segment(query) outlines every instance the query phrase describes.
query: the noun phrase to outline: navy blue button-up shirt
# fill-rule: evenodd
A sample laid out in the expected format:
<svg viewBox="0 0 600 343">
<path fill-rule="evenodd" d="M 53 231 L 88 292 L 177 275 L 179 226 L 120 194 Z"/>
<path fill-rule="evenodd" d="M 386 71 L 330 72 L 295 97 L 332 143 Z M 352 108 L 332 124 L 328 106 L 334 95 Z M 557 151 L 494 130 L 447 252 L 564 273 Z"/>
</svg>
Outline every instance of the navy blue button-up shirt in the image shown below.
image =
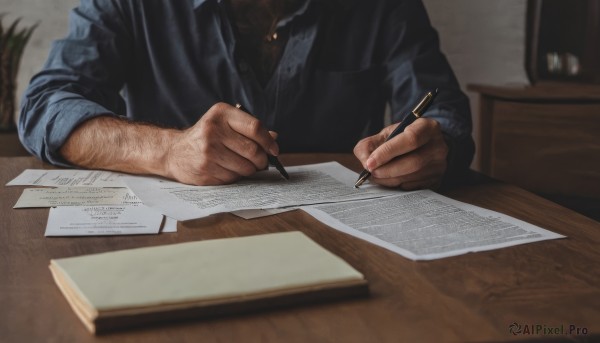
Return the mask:
<svg viewBox="0 0 600 343">
<path fill-rule="evenodd" d="M 281 152 L 351 152 L 358 140 L 382 129 L 385 103 L 390 102 L 393 120 L 398 121 L 428 90 L 439 88 L 440 94 L 425 116 L 439 121 L 446 136 L 451 138 L 457 166 L 468 166 L 473 153 L 470 112 L 467 98 L 461 91 L 446 60 L 440 51 L 437 34 L 431 26 L 421 0 L 308 0 L 295 14 L 280 22 L 277 29 L 278 35 L 287 35 L 288 40 L 277 68 L 264 88 L 260 85 L 248 64 L 239 57 L 232 24 L 221 2 L 216 0 L 84 0 L 71 13 L 68 37 L 54 42 L 44 69 L 34 77 L 24 96 L 19 124 L 20 137 L 27 149 L 45 161 L 59 165 L 69 165 L 60 156 L 59 149 L 76 126 L 88 119 L 102 115 L 121 116 L 165 127 L 185 128 L 194 124 L 216 102 L 241 103 L 270 129 L 279 132 L 278 140 Z"/>
</svg>

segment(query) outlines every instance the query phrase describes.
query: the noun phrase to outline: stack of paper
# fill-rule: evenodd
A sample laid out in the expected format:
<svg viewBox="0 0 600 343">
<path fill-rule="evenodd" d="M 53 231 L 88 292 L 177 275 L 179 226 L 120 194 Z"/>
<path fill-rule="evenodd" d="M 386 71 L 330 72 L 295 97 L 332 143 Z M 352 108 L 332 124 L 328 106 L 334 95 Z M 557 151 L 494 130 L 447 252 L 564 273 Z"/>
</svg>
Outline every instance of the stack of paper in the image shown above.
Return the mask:
<svg viewBox="0 0 600 343">
<path fill-rule="evenodd" d="M 72 186 L 51 191 L 27 190 L 19 201 L 20 206 L 45 201 L 49 204 L 73 204 L 80 202 L 97 206 L 124 196 L 130 199 L 122 203 L 142 203 L 158 213 L 180 220 L 189 220 L 217 213 L 238 211 L 238 215 L 247 218 L 276 213 L 292 208 L 301 208 L 329 226 L 381 246 L 413 260 L 433 259 L 564 237 L 533 225 L 499 213 L 455 201 L 428 190 L 411 192 L 389 189 L 366 183 L 360 190 L 353 187 L 357 174 L 334 162 L 301 166 L 289 167 L 290 181 L 283 180 L 276 170 L 259 172 L 232 185 L 203 187 L 187 185 L 159 178 L 129 176 L 122 174 L 97 171 L 38 171 L 17 178 L 38 185 L 67 185 Z M 82 233 L 141 233 L 150 227 L 140 214 L 143 210 L 133 211 L 121 211 L 113 226 L 104 219 L 115 216 L 89 216 L 90 210 L 72 208 L 59 211 L 52 209 L 47 233 L 60 235 L 74 231 L 77 225 Z M 101 188 L 76 191 L 77 187 L 85 186 L 127 186 L 133 193 L 123 188 Z M 85 220 L 86 216 L 96 218 L 95 222 Z M 35 201 L 25 197 L 34 194 Z M 64 218 L 80 218 L 71 221 Z"/>
<path fill-rule="evenodd" d="M 47 236 L 81 236 L 104 235 L 158 234 L 160 232 L 177 232 L 177 222 L 157 211 L 144 206 L 139 198 L 128 189 L 122 181 L 123 174 L 106 171 L 86 170 L 41 170 L 27 169 L 6 186 L 28 185 L 50 187 L 56 188 L 26 188 L 13 208 L 24 208 L 51 207 L 45 234 Z"/>
</svg>

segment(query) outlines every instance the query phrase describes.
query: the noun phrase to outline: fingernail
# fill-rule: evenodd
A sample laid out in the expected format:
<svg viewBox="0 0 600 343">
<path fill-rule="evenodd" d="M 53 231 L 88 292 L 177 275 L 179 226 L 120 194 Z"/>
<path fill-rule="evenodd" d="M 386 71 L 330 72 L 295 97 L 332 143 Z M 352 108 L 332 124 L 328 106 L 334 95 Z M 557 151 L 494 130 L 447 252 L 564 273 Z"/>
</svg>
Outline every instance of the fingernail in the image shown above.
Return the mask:
<svg viewBox="0 0 600 343">
<path fill-rule="evenodd" d="M 270 147 L 269 149 L 269 153 L 274 156 L 278 156 L 279 152 L 278 144 L 277 143 L 273 143 Z"/>
<path fill-rule="evenodd" d="M 372 158 L 368 158 L 366 162 L 366 168 L 371 172 L 375 169 L 376 165 L 376 163 L 374 159 Z"/>
</svg>

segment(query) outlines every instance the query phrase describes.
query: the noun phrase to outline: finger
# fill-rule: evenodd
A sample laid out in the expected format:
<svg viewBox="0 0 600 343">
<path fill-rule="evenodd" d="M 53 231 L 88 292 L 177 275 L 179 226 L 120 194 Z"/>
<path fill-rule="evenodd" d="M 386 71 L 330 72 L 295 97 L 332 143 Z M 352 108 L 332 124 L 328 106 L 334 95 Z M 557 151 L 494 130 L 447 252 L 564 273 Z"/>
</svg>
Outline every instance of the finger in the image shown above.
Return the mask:
<svg viewBox="0 0 600 343">
<path fill-rule="evenodd" d="M 371 172 L 374 177 L 381 178 L 390 178 L 419 172 L 427 169 L 431 169 L 431 165 L 437 165 L 445 171 L 448 148 L 443 138 L 441 139 L 434 139 L 430 141 L 423 146 L 416 150 L 408 153 L 396 158 L 381 166 Z"/>
<path fill-rule="evenodd" d="M 446 160 L 437 160 L 433 161 L 422 169 L 412 173 L 406 174 L 394 174 L 393 176 L 383 177 L 371 176 L 371 180 L 375 183 L 386 186 L 393 187 L 397 187 L 408 182 L 414 182 L 433 179 L 441 179 L 446 169 Z M 393 161 L 389 163 L 400 163 L 397 161 Z"/>
<path fill-rule="evenodd" d="M 374 136 L 372 136 L 363 139 L 356 144 L 353 150 L 354 154 L 364 167 L 366 168 L 366 162 L 373 151 L 378 145 Z"/>
<path fill-rule="evenodd" d="M 378 148 L 373 151 L 367 162 L 368 169 L 372 171 L 385 164 L 396 157 L 417 149 L 431 140 L 433 136 L 437 134 L 441 135 L 439 125 L 435 120 L 423 118 L 420 118 L 410 125 L 401 133 L 380 145 Z"/>
<path fill-rule="evenodd" d="M 211 161 L 212 162 L 201 162 L 196 169 L 187 171 L 179 181 L 190 184 L 201 185 L 218 185 L 231 183 L 240 178 L 240 175 L 229 170 Z"/>
<path fill-rule="evenodd" d="M 234 133 L 234 135 L 227 136 L 222 142 L 225 147 L 236 156 L 232 156 L 229 154 L 219 156 L 220 164 L 231 170 L 238 171 L 244 176 L 248 176 L 252 174 L 257 170 L 261 170 L 268 166 L 268 161 L 266 153 L 263 148 L 254 141 L 238 133 Z M 230 157 L 231 160 L 222 160 Z"/>
<path fill-rule="evenodd" d="M 353 152 L 357 158 L 366 169 L 366 162 L 370 156 L 373 151 L 384 142 L 386 138 L 389 134 L 386 134 L 388 128 L 386 128 L 379 133 L 375 135 L 367 137 L 359 141 L 354 148 Z"/>
<path fill-rule="evenodd" d="M 228 123 L 231 129 L 254 141 L 267 152 L 275 156 L 279 155 L 279 148 L 277 143 L 268 130 L 266 130 L 258 119 L 243 111 L 234 107 L 230 107 L 231 115 L 228 119 Z"/>
<path fill-rule="evenodd" d="M 196 141 L 197 145 L 197 157 L 188 156 L 187 160 L 197 160 L 191 164 L 196 169 L 191 171 L 205 175 L 209 175 L 223 181 L 222 183 L 230 183 L 240 178 L 240 176 L 245 176 L 253 174 L 256 170 L 252 163 L 227 147 L 224 143 L 230 140 L 231 135 L 218 135 L 218 139 L 206 140 L 200 140 Z M 238 133 L 236 135 L 241 137 Z"/>
<path fill-rule="evenodd" d="M 374 183 L 390 187 L 398 187 L 407 184 L 424 182 L 428 180 L 439 180 L 443 177 L 443 173 L 445 169 L 445 166 L 435 164 L 430 166 L 426 169 L 421 171 L 405 175 L 386 178 L 371 177 L 371 181 Z"/>
<path fill-rule="evenodd" d="M 269 131 L 269 133 L 274 140 L 276 140 L 278 137 L 278 133 L 274 131 Z"/>
</svg>

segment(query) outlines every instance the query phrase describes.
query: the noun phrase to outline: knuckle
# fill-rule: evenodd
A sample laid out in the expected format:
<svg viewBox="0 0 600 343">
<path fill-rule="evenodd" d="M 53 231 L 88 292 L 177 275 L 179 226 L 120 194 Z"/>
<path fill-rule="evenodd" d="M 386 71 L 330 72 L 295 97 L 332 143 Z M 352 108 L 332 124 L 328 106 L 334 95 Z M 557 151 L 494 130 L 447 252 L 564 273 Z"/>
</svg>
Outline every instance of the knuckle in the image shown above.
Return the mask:
<svg viewBox="0 0 600 343">
<path fill-rule="evenodd" d="M 210 123 L 214 123 L 215 124 L 219 122 L 225 113 L 226 110 L 228 105 L 224 103 L 216 103 L 201 117 L 200 121 L 204 124 Z"/>
<path fill-rule="evenodd" d="M 253 118 L 249 121 L 248 125 L 248 129 L 251 134 L 255 136 L 262 132 L 262 125 L 260 121 L 257 119 Z"/>
<path fill-rule="evenodd" d="M 365 139 L 361 139 L 361 140 L 357 142 L 353 149 L 353 150 L 355 153 L 360 150 L 362 149 L 365 144 L 366 137 Z"/>
<path fill-rule="evenodd" d="M 436 131 L 441 131 L 441 127 L 440 123 L 436 120 L 432 119 L 430 119 L 428 120 L 432 128 Z"/>
<path fill-rule="evenodd" d="M 382 129 L 377 135 L 384 139 L 388 137 L 399 124 L 392 124 Z"/>
<path fill-rule="evenodd" d="M 201 119 L 200 132 L 204 134 L 214 134 L 218 129 L 220 125 L 219 121 L 220 121 L 218 116 L 209 114 L 205 114 Z"/>
<path fill-rule="evenodd" d="M 380 155 L 389 156 L 393 156 L 394 150 L 394 148 L 392 144 L 382 144 L 384 145 L 380 146 L 379 154 L 372 154 L 374 155 L 373 158 L 379 163 L 382 158 L 382 156 Z"/>
<path fill-rule="evenodd" d="M 409 127 L 408 126 L 404 132 L 405 138 L 405 139 L 409 148 L 416 149 L 418 146 L 418 136 L 414 129 L 415 128 Z"/>
<path fill-rule="evenodd" d="M 214 121 L 209 119 L 210 120 L 205 121 L 203 126 L 201 127 L 200 132 L 204 137 L 208 137 L 213 135 L 215 134 L 217 130 L 217 126 L 215 122 Z"/>
<path fill-rule="evenodd" d="M 215 114 L 221 113 L 225 111 L 229 108 L 229 105 L 225 103 L 221 102 L 217 102 L 219 103 L 216 103 L 209 109 L 208 113 Z"/>
<path fill-rule="evenodd" d="M 261 155 L 262 151 L 262 147 L 261 149 L 257 144 L 251 143 L 247 143 L 244 149 L 250 158 L 254 159 Z"/>
</svg>

